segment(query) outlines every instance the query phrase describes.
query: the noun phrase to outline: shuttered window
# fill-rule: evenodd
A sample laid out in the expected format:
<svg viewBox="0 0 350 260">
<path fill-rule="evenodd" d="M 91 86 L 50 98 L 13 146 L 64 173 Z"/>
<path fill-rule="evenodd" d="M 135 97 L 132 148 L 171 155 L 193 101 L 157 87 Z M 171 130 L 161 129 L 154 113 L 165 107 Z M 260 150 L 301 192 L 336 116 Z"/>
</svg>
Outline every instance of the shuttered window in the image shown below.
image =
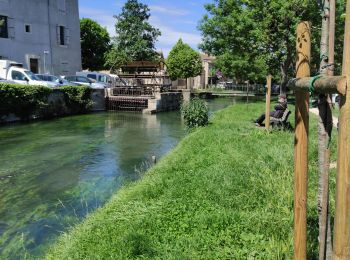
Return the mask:
<svg viewBox="0 0 350 260">
<path fill-rule="evenodd" d="M 70 43 L 70 32 L 69 28 L 64 27 L 66 26 L 57 25 L 56 28 L 57 40 L 57 44 L 63 46 L 68 46 Z"/>
<path fill-rule="evenodd" d="M 9 37 L 8 32 L 8 18 L 5 16 L 0 16 L 0 38 L 7 38 Z"/>
<path fill-rule="evenodd" d="M 63 26 L 59 26 L 59 32 L 60 42 L 59 40 L 60 44 L 61 45 L 65 45 L 65 27 Z"/>
</svg>

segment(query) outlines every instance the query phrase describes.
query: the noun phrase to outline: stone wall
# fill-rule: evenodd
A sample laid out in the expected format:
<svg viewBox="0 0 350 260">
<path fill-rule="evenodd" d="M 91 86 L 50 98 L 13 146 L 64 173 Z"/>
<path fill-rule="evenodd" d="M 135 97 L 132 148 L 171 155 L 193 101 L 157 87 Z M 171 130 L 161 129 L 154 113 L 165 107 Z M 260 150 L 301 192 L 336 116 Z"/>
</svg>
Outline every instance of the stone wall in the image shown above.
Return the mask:
<svg viewBox="0 0 350 260">
<path fill-rule="evenodd" d="M 102 111 L 106 110 L 106 94 L 104 89 L 95 89 L 92 91 L 91 98 L 93 102 L 92 109 L 90 110 L 95 111 Z"/>
<path fill-rule="evenodd" d="M 71 114 L 66 104 L 64 94 L 58 89 L 54 89 L 48 98 L 48 103 L 49 105 L 46 110 L 44 114 L 39 114 L 33 115 L 25 121 L 32 120 L 64 116 Z M 91 99 L 93 103 L 90 112 L 103 111 L 105 110 L 105 89 L 93 89 L 91 95 Z M 23 121 L 24 119 L 12 114 L 7 115 L 7 116 L 0 118 L 0 123 L 11 123 Z"/>
<path fill-rule="evenodd" d="M 147 113 L 155 113 L 159 112 L 175 110 L 179 109 L 182 101 L 182 93 L 180 92 L 166 92 L 164 93 L 157 93 L 155 97 L 156 98 L 150 99 L 148 101 L 148 109 L 147 109 L 142 112 Z"/>
</svg>

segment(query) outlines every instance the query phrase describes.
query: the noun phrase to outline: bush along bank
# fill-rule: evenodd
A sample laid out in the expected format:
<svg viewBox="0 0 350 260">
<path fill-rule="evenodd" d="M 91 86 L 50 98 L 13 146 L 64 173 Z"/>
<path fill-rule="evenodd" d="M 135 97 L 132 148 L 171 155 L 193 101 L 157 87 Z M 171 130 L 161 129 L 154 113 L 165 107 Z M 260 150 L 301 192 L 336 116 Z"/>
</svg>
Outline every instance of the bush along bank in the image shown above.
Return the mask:
<svg viewBox="0 0 350 260">
<path fill-rule="evenodd" d="M 257 128 L 250 123 L 250 119 L 256 117 L 264 108 L 264 103 L 259 104 L 237 105 L 216 113 L 208 126 L 194 131 L 181 141 L 177 147 L 154 167 L 138 182 L 125 187 L 112 197 L 109 203 L 89 216 L 85 221 L 60 238 L 58 242 L 46 255 L 46 259 L 126 259 L 141 258 L 182 259 L 293 259 L 293 158 L 294 136 L 292 132 L 274 131 L 269 134 L 263 129 Z M 317 208 L 316 204 L 317 180 L 317 137 L 316 118 L 312 118 L 310 130 L 310 164 L 308 202 L 308 259 L 317 258 Z M 334 179 L 330 184 L 334 191 Z"/>
<path fill-rule="evenodd" d="M 74 114 L 85 113 L 89 111 L 92 105 L 91 96 L 91 88 L 80 86 L 68 87 L 64 87 L 57 89 L 52 89 L 41 86 L 36 86 L 9 84 L 0 83 L 0 123 L 4 123 L 12 121 L 25 121 L 38 118 L 49 118 L 59 116 Z"/>
<path fill-rule="evenodd" d="M 186 126 L 190 129 L 193 128 L 207 125 L 209 121 L 209 111 L 207 105 L 206 105 L 204 100 L 197 98 L 193 98 L 195 99 L 190 100 L 190 102 L 184 102 L 181 106 L 181 113 L 185 121 Z"/>
</svg>

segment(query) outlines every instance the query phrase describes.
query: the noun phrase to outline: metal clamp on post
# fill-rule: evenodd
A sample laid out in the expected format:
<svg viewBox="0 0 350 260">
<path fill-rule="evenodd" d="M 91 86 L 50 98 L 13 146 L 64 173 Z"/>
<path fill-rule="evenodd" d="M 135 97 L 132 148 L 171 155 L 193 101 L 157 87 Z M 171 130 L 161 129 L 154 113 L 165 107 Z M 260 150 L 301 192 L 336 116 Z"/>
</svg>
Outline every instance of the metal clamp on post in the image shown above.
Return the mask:
<svg viewBox="0 0 350 260">
<path fill-rule="evenodd" d="M 318 75 L 313 77 L 312 78 L 310 82 L 309 89 L 310 96 L 311 95 L 314 93 L 315 89 L 314 84 L 318 79 L 322 78 L 322 75 Z"/>
</svg>

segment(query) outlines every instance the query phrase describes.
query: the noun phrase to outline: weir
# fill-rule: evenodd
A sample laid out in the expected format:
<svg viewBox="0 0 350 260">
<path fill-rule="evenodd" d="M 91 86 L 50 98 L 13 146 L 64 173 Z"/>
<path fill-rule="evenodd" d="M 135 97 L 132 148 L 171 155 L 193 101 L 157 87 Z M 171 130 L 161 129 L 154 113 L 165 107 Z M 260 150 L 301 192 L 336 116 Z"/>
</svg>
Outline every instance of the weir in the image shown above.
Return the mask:
<svg viewBox="0 0 350 260">
<path fill-rule="evenodd" d="M 171 88 L 171 81 L 164 68 L 164 63 L 160 62 L 136 61 L 122 66 L 118 75 L 127 85 L 123 87 L 117 87 L 106 90 L 106 109 L 110 111 L 116 111 L 120 110 L 125 111 L 138 111 L 151 114 L 163 111 L 175 110 L 179 108 L 182 100 L 182 92 L 178 91 L 173 91 Z"/>
<path fill-rule="evenodd" d="M 116 88 L 112 89 L 106 89 L 106 110 L 111 111 L 136 111 L 140 112 L 153 114 L 154 113 L 179 109 L 183 96 L 182 92 L 174 91 L 161 92 L 159 91 L 146 92 L 140 88 L 135 88 L 123 89 Z"/>
</svg>

